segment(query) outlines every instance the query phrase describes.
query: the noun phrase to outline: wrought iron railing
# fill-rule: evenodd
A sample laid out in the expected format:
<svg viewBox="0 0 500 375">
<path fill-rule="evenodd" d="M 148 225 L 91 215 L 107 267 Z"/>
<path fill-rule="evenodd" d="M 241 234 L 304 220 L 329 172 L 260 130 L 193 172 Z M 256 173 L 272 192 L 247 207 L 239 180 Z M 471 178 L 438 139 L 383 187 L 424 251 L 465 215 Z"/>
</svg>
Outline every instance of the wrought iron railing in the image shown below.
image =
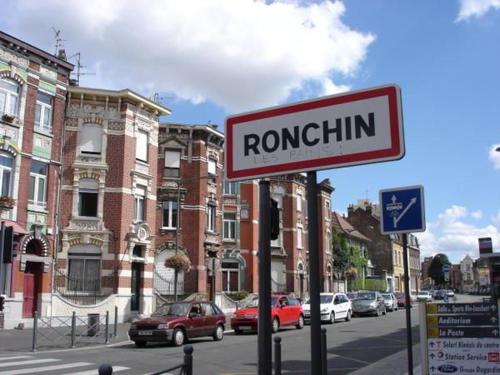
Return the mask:
<svg viewBox="0 0 500 375">
<path fill-rule="evenodd" d="M 174 295 L 175 291 L 175 284 L 173 280 L 168 280 L 157 271 L 155 271 L 154 278 L 154 288 L 157 293 L 161 295 Z M 177 295 L 184 295 L 184 284 L 183 280 L 177 280 Z"/>
<path fill-rule="evenodd" d="M 107 294 L 101 292 L 101 278 L 87 278 L 83 279 L 79 278 L 74 278 L 61 271 L 56 270 L 54 281 L 54 291 L 70 302 L 80 305 L 94 305 L 109 296 L 109 293 Z"/>
</svg>

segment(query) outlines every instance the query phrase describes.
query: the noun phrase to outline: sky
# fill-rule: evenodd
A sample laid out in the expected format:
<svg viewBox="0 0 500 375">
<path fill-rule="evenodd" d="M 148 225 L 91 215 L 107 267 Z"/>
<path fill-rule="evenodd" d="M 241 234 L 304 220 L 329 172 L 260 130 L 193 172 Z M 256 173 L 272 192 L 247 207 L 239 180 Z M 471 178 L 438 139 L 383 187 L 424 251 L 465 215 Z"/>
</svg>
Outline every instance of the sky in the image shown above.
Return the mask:
<svg viewBox="0 0 500 375">
<path fill-rule="evenodd" d="M 224 132 L 225 117 L 234 114 L 349 91 L 395 83 L 401 87 L 406 155 L 398 161 L 326 170 L 318 173 L 318 181 L 328 177 L 334 187 L 332 208 L 345 214 L 348 205 L 367 198 L 376 203 L 380 189 L 423 184 L 425 191 L 426 231 L 418 234 L 422 257 L 444 252 L 452 262 L 458 262 L 467 254 L 478 257 L 478 237 L 492 237 L 494 251 L 500 251 L 500 152 L 495 151 L 500 144 L 500 0 L 395 1 L 391 0 L 301 1 L 201 0 L 166 1 L 106 0 L 69 1 L 65 0 L 3 0 L 0 15 L 0 30 L 50 52 L 55 52 L 55 30 L 60 30 L 67 56 L 80 52 L 85 74 L 79 78 L 82 86 L 112 89 L 128 88 L 152 98 L 154 94 L 173 112 L 165 121 L 193 124 L 215 124 Z"/>
</svg>

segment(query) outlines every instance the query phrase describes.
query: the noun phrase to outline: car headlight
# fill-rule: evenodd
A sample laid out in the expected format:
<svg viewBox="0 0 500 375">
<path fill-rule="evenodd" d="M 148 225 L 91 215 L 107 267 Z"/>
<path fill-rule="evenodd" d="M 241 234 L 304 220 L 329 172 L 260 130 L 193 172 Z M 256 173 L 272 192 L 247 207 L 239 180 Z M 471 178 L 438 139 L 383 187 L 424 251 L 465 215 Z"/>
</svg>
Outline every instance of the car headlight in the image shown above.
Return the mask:
<svg viewBox="0 0 500 375">
<path fill-rule="evenodd" d="M 138 329 L 137 328 L 136 324 L 131 324 L 130 327 L 131 331 L 132 330 Z"/>
<path fill-rule="evenodd" d="M 168 329 L 168 323 L 160 323 L 162 324 L 158 324 L 157 329 Z"/>
</svg>

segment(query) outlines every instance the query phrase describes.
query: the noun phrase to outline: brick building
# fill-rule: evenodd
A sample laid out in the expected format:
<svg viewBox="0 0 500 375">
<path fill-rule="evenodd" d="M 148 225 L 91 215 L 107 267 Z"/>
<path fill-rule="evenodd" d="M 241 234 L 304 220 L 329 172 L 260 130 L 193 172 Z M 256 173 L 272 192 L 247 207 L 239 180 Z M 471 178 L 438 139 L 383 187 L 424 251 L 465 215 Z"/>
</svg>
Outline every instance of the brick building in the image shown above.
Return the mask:
<svg viewBox="0 0 500 375">
<path fill-rule="evenodd" d="M 36 310 L 43 316 L 50 313 L 52 266 L 58 235 L 57 210 L 59 198 L 58 180 L 61 170 L 61 136 L 63 127 L 66 93 L 73 65 L 40 49 L 0 31 L 0 181 L 2 201 L 1 217 L 7 227 L 14 227 L 14 244 L 17 254 L 11 263 L 4 264 L 0 262 L 1 269 L 0 292 L 6 299 L 3 318 L 5 327 L 10 328 L 32 317 Z"/>
<path fill-rule="evenodd" d="M 64 132 L 63 167 L 61 194 L 61 248 L 56 257 L 57 263 L 52 310 L 55 315 L 67 315 L 69 307 L 68 300 L 78 307 L 77 313 L 112 311 L 117 305 L 120 317 L 124 318 L 134 314 L 152 312 L 153 278 L 157 201 L 158 116 L 170 114 L 170 110 L 127 89 L 118 91 L 71 86 L 68 90 L 68 102 Z"/>
</svg>

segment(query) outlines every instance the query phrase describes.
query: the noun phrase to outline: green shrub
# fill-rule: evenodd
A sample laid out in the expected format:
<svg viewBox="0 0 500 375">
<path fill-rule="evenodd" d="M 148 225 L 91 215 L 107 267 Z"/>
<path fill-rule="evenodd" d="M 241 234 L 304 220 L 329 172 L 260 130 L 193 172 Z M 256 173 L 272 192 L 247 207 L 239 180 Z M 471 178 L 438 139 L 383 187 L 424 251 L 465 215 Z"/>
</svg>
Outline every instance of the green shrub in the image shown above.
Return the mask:
<svg viewBox="0 0 500 375">
<path fill-rule="evenodd" d="M 228 297 L 235 301 L 239 301 L 245 299 L 249 294 L 250 293 L 245 290 L 240 290 L 240 291 L 228 293 L 227 294 Z"/>
</svg>

